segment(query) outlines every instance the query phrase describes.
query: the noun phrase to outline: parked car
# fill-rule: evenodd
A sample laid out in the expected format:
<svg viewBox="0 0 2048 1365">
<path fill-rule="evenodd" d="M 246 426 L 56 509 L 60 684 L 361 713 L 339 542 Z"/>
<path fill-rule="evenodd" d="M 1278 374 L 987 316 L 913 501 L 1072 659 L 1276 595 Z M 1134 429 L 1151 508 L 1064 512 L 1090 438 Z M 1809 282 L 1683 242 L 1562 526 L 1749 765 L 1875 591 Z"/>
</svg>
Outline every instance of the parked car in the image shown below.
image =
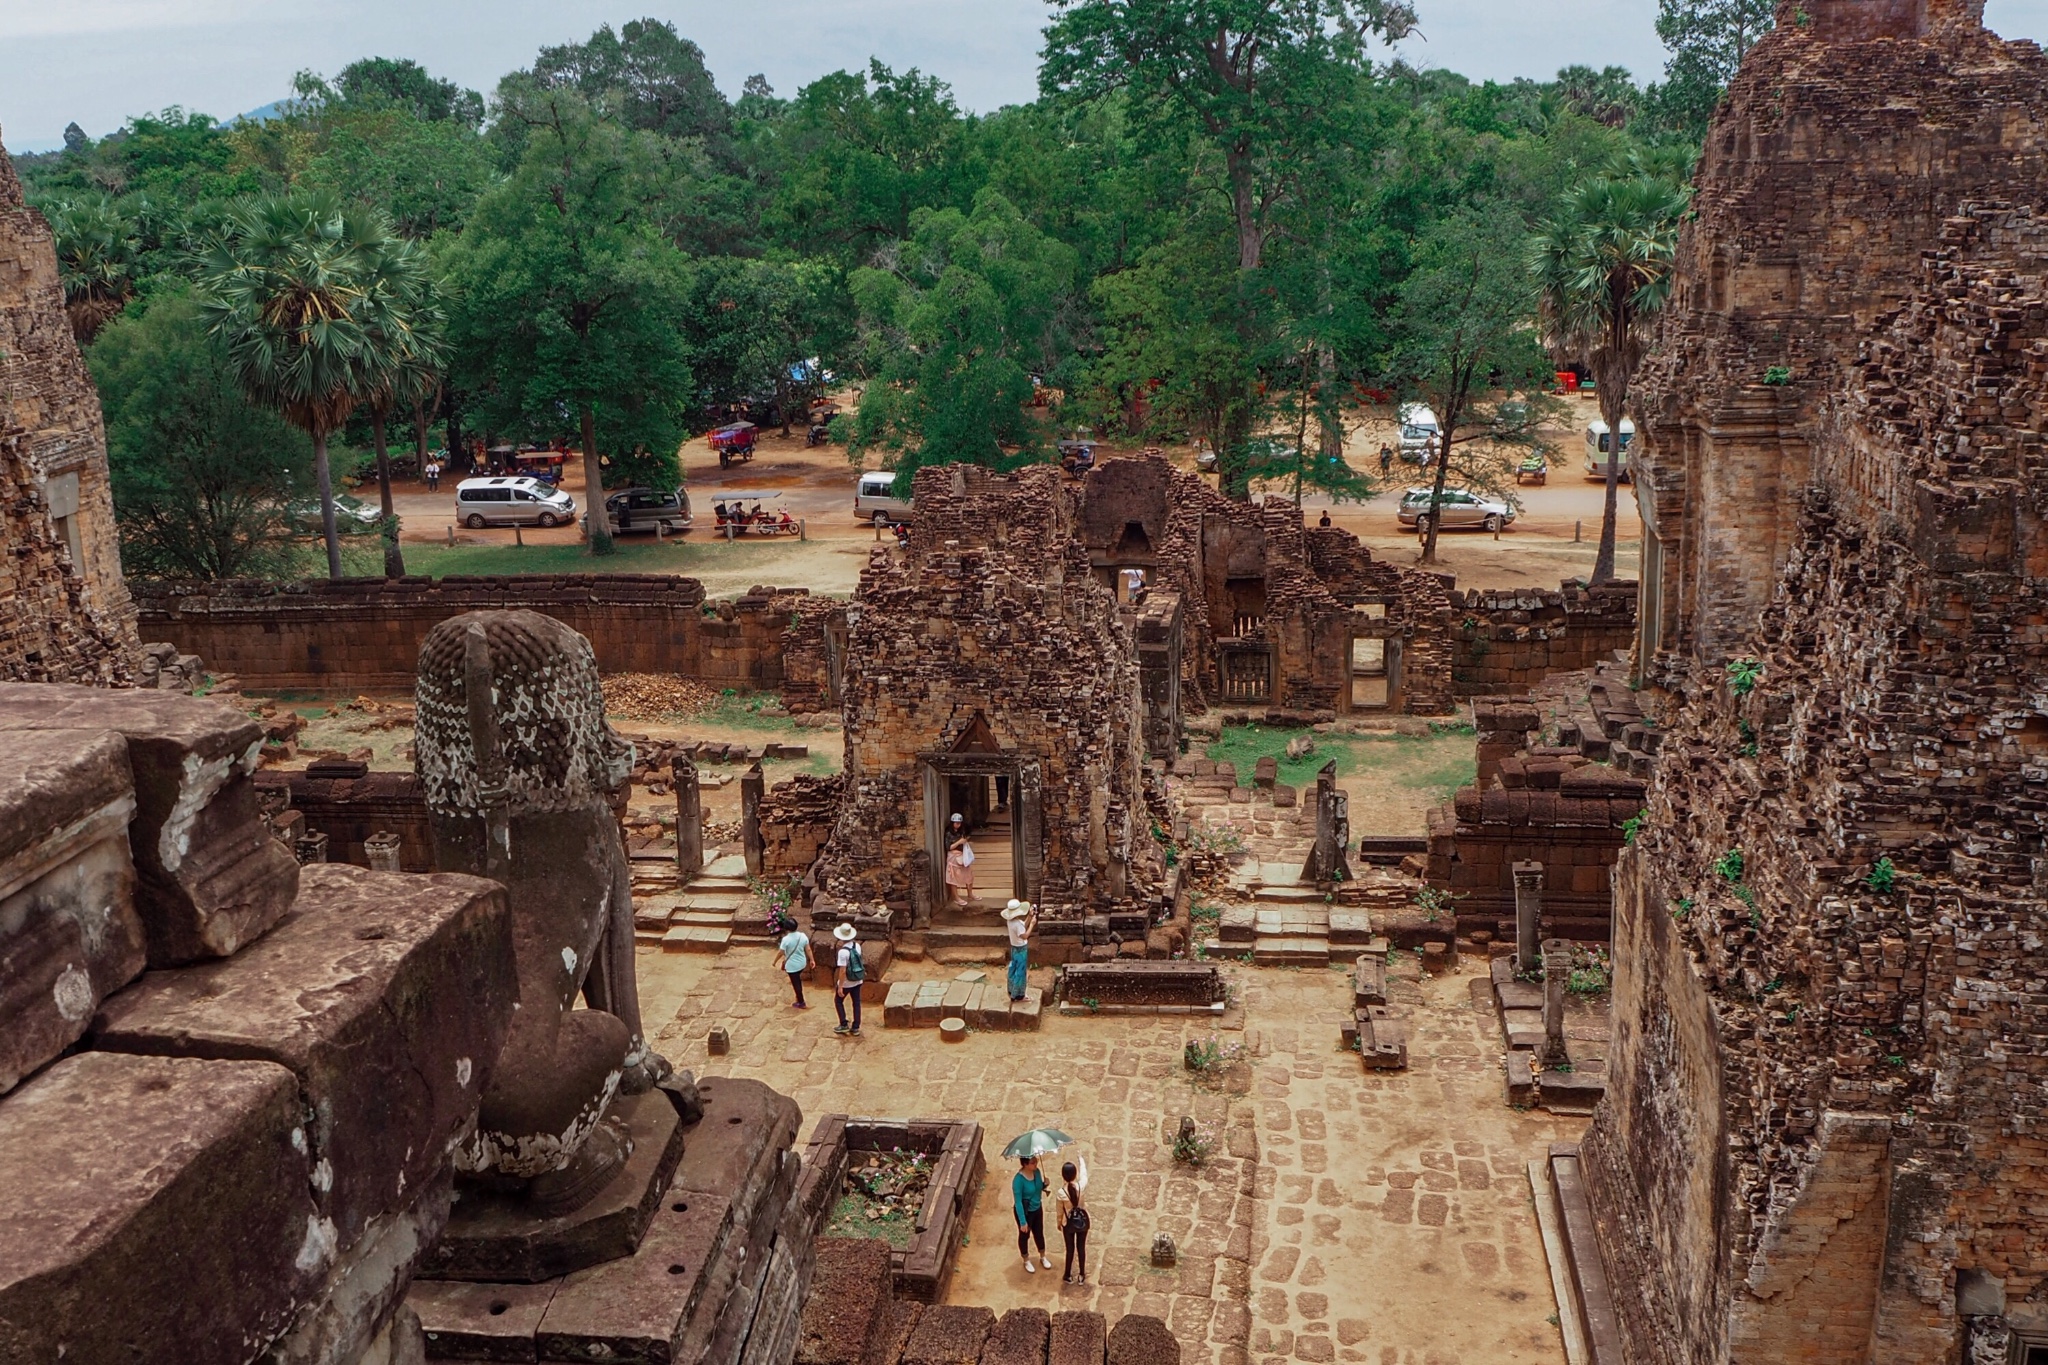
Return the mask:
<svg viewBox="0 0 2048 1365">
<path fill-rule="evenodd" d="M 1440 421 L 1432 409 L 1423 404 L 1407 404 L 1401 408 L 1399 414 L 1401 458 L 1412 463 L 1422 463 L 1425 453 L 1440 436 Z"/>
<path fill-rule="evenodd" d="M 498 476 L 463 480 L 457 487 L 457 519 L 474 530 L 489 525 L 534 525 L 545 528 L 575 522 L 576 504 L 571 496 L 531 476 Z"/>
<path fill-rule="evenodd" d="M 337 494 L 333 496 L 337 533 L 343 536 L 375 534 L 380 530 L 382 520 L 379 508 L 347 494 Z M 298 499 L 289 505 L 290 521 L 302 532 L 314 535 L 325 534 L 321 505 L 317 497 Z"/>
<path fill-rule="evenodd" d="M 687 492 L 681 488 L 666 490 L 631 487 L 609 494 L 606 499 L 607 522 L 611 533 L 618 534 L 638 531 L 653 533 L 658 526 L 663 533 L 672 533 L 688 529 L 693 525 Z"/>
<path fill-rule="evenodd" d="M 1610 443 L 1609 427 L 1603 419 L 1596 419 L 1588 424 L 1585 435 L 1587 450 L 1586 472 L 1588 478 L 1604 480 Z M 1630 481 L 1630 454 L 1636 428 L 1632 420 L 1624 417 L 1621 424 L 1620 447 L 1616 461 L 1618 468 L 1617 481 Z"/>
<path fill-rule="evenodd" d="M 1444 529 L 1473 528 L 1495 531 L 1513 522 L 1516 511 L 1506 502 L 1479 496 L 1461 488 L 1446 487 L 1436 508 Z M 1421 531 L 1426 528 L 1431 518 L 1432 488 L 1409 488 L 1400 502 L 1397 515 L 1401 526 Z"/>
<path fill-rule="evenodd" d="M 854 504 L 857 518 L 878 525 L 888 525 L 908 520 L 911 512 L 910 499 L 896 495 L 897 475 L 892 470 L 862 472 L 858 477 Z"/>
</svg>

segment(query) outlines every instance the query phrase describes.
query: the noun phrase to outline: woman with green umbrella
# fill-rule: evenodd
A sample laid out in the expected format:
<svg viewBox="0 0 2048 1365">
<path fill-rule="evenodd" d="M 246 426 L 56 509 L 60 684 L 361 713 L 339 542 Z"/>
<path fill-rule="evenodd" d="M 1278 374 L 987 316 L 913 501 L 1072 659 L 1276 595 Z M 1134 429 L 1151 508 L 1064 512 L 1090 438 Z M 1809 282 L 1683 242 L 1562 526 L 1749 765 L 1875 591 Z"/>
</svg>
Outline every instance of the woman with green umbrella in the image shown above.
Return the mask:
<svg viewBox="0 0 2048 1365">
<path fill-rule="evenodd" d="M 1018 1228 L 1018 1245 L 1026 1273 L 1035 1273 L 1038 1268 L 1030 1252 L 1035 1239 L 1039 1260 L 1047 1271 L 1053 1267 L 1047 1251 L 1043 1223 L 1044 1195 L 1048 1185 L 1039 1168 L 1039 1157 L 1046 1153 L 1055 1152 L 1073 1140 L 1058 1129 L 1038 1128 L 1021 1135 L 1005 1147 L 1003 1155 L 1019 1159 L 1019 1170 L 1013 1177 L 1013 1212 Z"/>
</svg>

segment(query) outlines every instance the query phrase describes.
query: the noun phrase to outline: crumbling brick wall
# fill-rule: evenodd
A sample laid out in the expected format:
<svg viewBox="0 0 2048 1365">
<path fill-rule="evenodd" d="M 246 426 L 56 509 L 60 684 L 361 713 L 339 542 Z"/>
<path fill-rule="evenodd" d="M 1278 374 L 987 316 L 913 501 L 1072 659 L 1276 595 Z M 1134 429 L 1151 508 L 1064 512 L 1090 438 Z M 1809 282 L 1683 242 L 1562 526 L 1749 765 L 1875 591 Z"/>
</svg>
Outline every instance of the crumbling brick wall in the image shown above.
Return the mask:
<svg viewBox="0 0 2048 1365">
<path fill-rule="evenodd" d="M 168 640 L 251 689 L 410 689 L 424 635 L 443 619 L 474 610 L 526 608 L 563 620 L 590 640 L 602 671 L 670 673 L 740 690 L 772 690 L 783 686 L 785 641 L 792 613 L 809 600 L 807 590 L 757 587 L 733 601 L 706 608 L 702 586 L 694 579 L 652 574 L 421 577 L 292 582 L 137 582 L 134 586 L 142 628 L 154 639 Z"/>
<path fill-rule="evenodd" d="M 1692 456 L 1727 435 L 1703 432 L 1715 386 L 1764 357 L 1773 317 L 1790 316 L 1794 380 L 1782 416 L 1798 450 L 1768 492 L 1786 511 L 1744 523 L 1758 495 L 1719 492 L 1692 501 L 1685 616 L 1663 633 L 1664 735 L 1642 834 L 1617 865 L 1615 1030 L 1609 1088 L 1584 1147 L 1603 1251 L 1629 1361 L 1957 1361 L 2026 1330 L 2048 1341 L 2048 1145 L 2035 1130 L 2048 1103 L 2048 994 L 2041 991 L 2041 937 L 2048 924 L 2048 638 L 2048 465 L 2042 445 L 2048 354 L 2048 229 L 2027 210 L 1973 202 L 1957 187 L 2010 174 L 2037 187 L 2048 170 L 2048 60 L 2031 44 L 2000 42 L 1941 5 L 1910 38 L 1855 42 L 1791 21 L 1755 49 L 1715 124 L 1677 292 L 1676 340 L 1691 373 L 1666 356 L 1664 381 L 1688 386 L 1658 439 L 1660 509 L 1669 451 L 1686 452 L 1680 482 L 1704 472 Z M 1729 312 L 1711 272 L 1732 263 L 1750 298 L 1763 260 L 1788 296 L 1760 321 Z M 1854 324 L 1866 337 L 1821 369 L 1817 342 Z M 1782 195 L 1761 222 L 1729 216 L 1764 183 Z"/>
<path fill-rule="evenodd" d="M 1445 714 L 1454 709 L 1450 599 L 1442 578 L 1379 561 L 1354 536 L 1336 528 L 1306 528 L 1294 503 L 1271 496 L 1256 508 L 1224 497 L 1197 475 L 1176 468 L 1155 452 L 1105 462 L 1089 473 L 1076 500 L 1075 528 L 1097 580 L 1112 587 L 1119 568 L 1144 568 L 1150 584 L 1170 589 L 1181 600 L 1181 700 L 1191 714 L 1215 705 L 1239 709 L 1249 705 L 1307 713 L 1350 712 L 1352 639 L 1386 639 L 1399 656 L 1390 709 L 1413 714 Z"/>
<path fill-rule="evenodd" d="M 1623 580 L 1593 587 L 1569 581 L 1558 591 L 1527 589 L 1491 589 L 1451 592 L 1451 616 L 1456 623 L 1453 680 L 1458 697 L 1523 696 L 1553 675 L 1585 669 L 1634 648 L 1638 583 Z"/>
<path fill-rule="evenodd" d="M 846 792 L 842 775 L 824 776 L 799 774 L 766 789 L 757 814 L 763 843 L 763 878 L 773 881 L 806 875 L 816 861 L 830 835 Z"/>
<path fill-rule="evenodd" d="M 778 608 L 788 613 L 780 644 L 783 704 L 793 714 L 836 712 L 843 699 L 843 672 L 846 637 L 846 603 L 838 600 L 812 596 L 800 588 L 796 595 L 777 599 Z"/>
<path fill-rule="evenodd" d="M 910 549 L 875 547 L 850 608 L 845 709 L 847 798 L 818 867 L 820 886 L 838 902 L 907 908 L 914 854 L 930 851 L 946 761 L 1004 765 L 1013 774 L 1012 817 L 1022 824 L 1026 886 L 1051 915 L 1071 915 L 1154 896 L 1165 872 L 1145 817 L 1142 715 L 1137 658 L 1128 622 L 1108 590 L 1093 578 L 1085 551 L 1073 534 L 1072 507 L 1055 469 L 1040 466 L 1006 478 L 957 464 L 917 473 Z"/>
<path fill-rule="evenodd" d="M 0 561 L 0 679 L 86 683 L 123 682 L 130 678 L 141 654 L 133 612 L 121 573 L 100 407 L 67 318 L 50 228 L 39 213 L 27 207 L 11 161 L 0 147 L 0 541 L 9 551 Z"/>
</svg>

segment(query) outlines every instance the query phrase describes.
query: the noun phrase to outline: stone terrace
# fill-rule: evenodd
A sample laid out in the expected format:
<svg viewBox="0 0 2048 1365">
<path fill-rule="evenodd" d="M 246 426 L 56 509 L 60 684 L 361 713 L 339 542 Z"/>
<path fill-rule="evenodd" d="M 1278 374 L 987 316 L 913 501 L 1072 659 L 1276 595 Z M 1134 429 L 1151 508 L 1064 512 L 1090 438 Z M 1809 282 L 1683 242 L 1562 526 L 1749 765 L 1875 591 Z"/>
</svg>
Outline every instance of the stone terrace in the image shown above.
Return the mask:
<svg viewBox="0 0 2048 1365">
<path fill-rule="evenodd" d="M 873 1009 L 861 1040 L 834 1038 L 828 1002 L 795 1013 L 768 954 L 703 957 L 642 952 L 641 981 L 648 1025 L 669 1057 L 702 1075 L 755 1077 L 794 1097 L 804 1110 L 803 1138 L 826 1112 L 975 1119 L 984 1125 L 989 1170 L 947 1298 L 953 1303 L 1158 1314 L 1174 1326 L 1189 1362 L 1272 1365 L 1295 1360 L 1407 1365 L 1492 1365 L 1565 1359 L 1525 1167 L 1553 1142 L 1574 1139 L 1584 1123 L 1506 1107 L 1493 1011 L 1474 1006 L 1485 964 L 1433 981 L 1391 983 L 1414 1016 L 1408 1072 L 1370 1077 L 1336 1039 L 1352 1005 L 1346 972 L 1232 967 L 1244 996 L 1217 1036 L 1244 1044 L 1248 1055 L 1212 1088 L 1194 1086 L 1180 1065 L 1184 1041 L 1212 1036 L 1210 1021 L 1149 1017 L 1046 1018 L 1038 1035 L 978 1034 L 949 1047 L 928 1031 L 883 1031 Z M 1074 1133 L 1091 1165 L 1091 1286 L 1062 1289 L 1057 1234 L 1050 1235 L 1055 1270 L 1026 1277 L 1016 1261 L 1003 1142 L 1025 1127 L 1044 1122 Z M 1198 1172 L 1174 1165 L 1166 1140 L 1183 1112 L 1216 1137 L 1215 1156 Z M 1162 1229 L 1176 1238 L 1181 1263 L 1171 1271 L 1148 1265 L 1152 1236 Z M 704 1037 L 715 1024 L 730 1031 L 731 1053 L 708 1057 Z M 952 973 L 937 965 L 899 964 L 894 979 Z"/>
</svg>

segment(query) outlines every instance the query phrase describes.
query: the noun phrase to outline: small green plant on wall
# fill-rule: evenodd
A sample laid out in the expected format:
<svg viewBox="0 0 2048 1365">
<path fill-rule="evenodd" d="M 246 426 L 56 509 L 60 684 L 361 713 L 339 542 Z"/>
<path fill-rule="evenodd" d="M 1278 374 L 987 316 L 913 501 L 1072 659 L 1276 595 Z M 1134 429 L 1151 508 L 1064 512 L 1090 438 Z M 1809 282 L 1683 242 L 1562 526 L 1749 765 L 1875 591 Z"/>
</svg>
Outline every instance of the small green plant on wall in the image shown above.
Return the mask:
<svg viewBox="0 0 2048 1365">
<path fill-rule="evenodd" d="M 1747 696 L 1753 690 L 1763 675 L 1763 664 L 1754 659 L 1739 659 L 1728 662 L 1727 673 L 1731 690 L 1736 697 Z"/>
</svg>

